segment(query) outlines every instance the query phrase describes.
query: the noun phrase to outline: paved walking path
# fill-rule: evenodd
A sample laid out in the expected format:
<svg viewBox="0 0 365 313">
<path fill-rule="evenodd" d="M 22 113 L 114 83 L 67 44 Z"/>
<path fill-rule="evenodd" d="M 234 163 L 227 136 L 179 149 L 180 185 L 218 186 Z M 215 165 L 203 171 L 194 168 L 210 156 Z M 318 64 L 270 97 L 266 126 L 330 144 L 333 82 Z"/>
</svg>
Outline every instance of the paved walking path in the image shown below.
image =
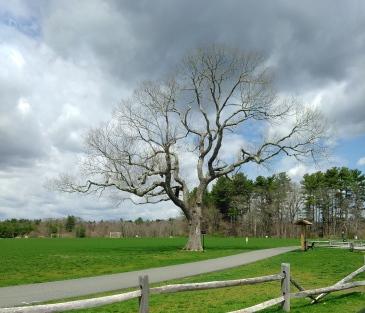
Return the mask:
<svg viewBox="0 0 365 313">
<path fill-rule="evenodd" d="M 7 287 L 0 288 L 0 308 L 24 305 L 31 303 L 43 302 L 51 300 L 68 298 L 118 290 L 138 286 L 138 276 L 146 273 L 149 277 L 149 283 L 154 283 L 197 275 L 226 269 L 250 263 L 301 248 L 299 247 L 283 247 L 255 251 L 219 258 L 209 260 L 177 265 L 123 273 L 84 278 L 36 284 Z"/>
</svg>

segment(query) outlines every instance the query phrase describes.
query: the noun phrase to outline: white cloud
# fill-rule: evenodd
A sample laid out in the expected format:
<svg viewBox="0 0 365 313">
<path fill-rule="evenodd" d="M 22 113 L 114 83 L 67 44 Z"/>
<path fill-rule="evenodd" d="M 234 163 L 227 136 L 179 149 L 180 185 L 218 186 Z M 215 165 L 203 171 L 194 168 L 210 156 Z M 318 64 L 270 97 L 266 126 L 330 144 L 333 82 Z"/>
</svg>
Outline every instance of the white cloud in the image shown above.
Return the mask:
<svg viewBox="0 0 365 313">
<path fill-rule="evenodd" d="M 188 0 L 172 2 L 142 0 L 137 2 L 88 0 L 40 1 L 0 0 L 0 135 L 0 219 L 15 217 L 37 218 L 73 215 L 95 220 L 127 217 L 133 220 L 141 216 L 161 218 L 179 212 L 171 205 L 136 207 L 126 201 L 118 208 L 111 208 L 107 199 L 52 193 L 43 189 L 45 177 L 53 177 L 60 171 L 75 171 L 75 160 L 82 148 L 81 133 L 109 118 L 112 108 L 122 98 L 129 94 L 137 80 L 160 77 L 172 69 L 184 53 L 200 44 L 221 41 L 246 50 L 265 50 L 277 77 L 278 90 L 285 95 L 298 94 L 308 103 L 316 103 L 335 124 L 343 140 L 353 137 L 365 138 L 364 100 L 365 96 L 363 68 L 365 63 L 364 51 L 365 3 L 357 1 L 351 6 L 341 2 L 323 1 L 304 2 L 299 6 L 279 0 L 264 7 L 254 2 L 234 1 L 231 7 L 220 1 L 213 1 L 209 7 L 201 1 Z M 286 160 L 273 161 L 270 175 L 286 170 L 293 179 L 314 169 Z M 196 181 L 196 158 L 183 150 L 182 155 L 187 180 L 193 185 Z M 236 157 L 238 148 L 244 142 L 233 134 L 223 145 L 222 156 Z M 334 155 L 334 160 L 346 160 L 352 169 L 357 163 L 347 156 L 355 154 L 351 149 L 339 155 Z M 256 170 L 250 165 L 242 168 L 251 178 L 268 172 Z M 356 166 L 363 166 L 365 161 L 361 158 Z M 245 136 L 250 136 L 251 129 L 246 129 Z M 337 161 L 327 166 L 338 165 Z"/>
<path fill-rule="evenodd" d="M 31 107 L 29 103 L 26 99 L 22 98 L 20 98 L 18 104 L 18 108 L 23 115 L 26 115 L 29 111 Z"/>
<path fill-rule="evenodd" d="M 9 56 L 12 62 L 20 69 L 24 66 L 25 62 L 25 61 L 22 54 L 18 51 L 14 49 L 15 50 L 13 50 L 9 52 Z"/>
<path fill-rule="evenodd" d="M 349 138 L 358 136 L 364 134 L 365 130 L 365 110 L 360 109 L 364 100 L 365 92 L 363 91 L 354 92 L 354 88 L 358 83 L 358 79 L 362 79 L 356 74 L 347 81 L 338 83 L 334 82 L 322 89 L 319 93 L 320 97 L 317 100 L 322 110 L 331 122 L 335 123 L 339 136 L 343 138 Z M 365 83 L 365 79 L 362 78 L 363 83 Z"/>
<path fill-rule="evenodd" d="M 365 165 L 365 157 L 363 157 L 359 159 L 357 163 L 358 166 L 362 166 Z"/>
<path fill-rule="evenodd" d="M 312 172 L 314 172 L 315 171 L 310 171 L 308 167 L 307 167 L 302 164 L 298 164 L 286 170 L 287 173 L 292 180 L 293 181 L 298 182 L 303 179 L 304 174 Z"/>
</svg>

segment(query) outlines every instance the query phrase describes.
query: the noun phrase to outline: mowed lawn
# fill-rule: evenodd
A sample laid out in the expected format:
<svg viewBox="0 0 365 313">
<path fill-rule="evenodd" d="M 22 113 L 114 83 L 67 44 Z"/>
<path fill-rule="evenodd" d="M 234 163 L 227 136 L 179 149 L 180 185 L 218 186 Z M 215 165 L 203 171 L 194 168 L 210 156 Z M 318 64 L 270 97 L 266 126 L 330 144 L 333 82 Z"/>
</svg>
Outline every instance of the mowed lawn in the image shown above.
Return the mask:
<svg viewBox="0 0 365 313">
<path fill-rule="evenodd" d="M 284 246 L 299 246 L 299 239 L 292 239 L 250 238 L 247 245 L 244 238 L 211 238 L 205 237 L 205 253 L 180 251 L 186 242 L 186 238 L 161 238 L 81 239 L 18 239 L 0 240 L 0 281 L 3 286 L 99 275 L 202 260 L 260 249 Z M 302 252 L 298 250 L 246 265 L 227 270 L 161 283 L 159 285 L 193 282 L 228 280 L 275 274 L 280 272 L 281 263 L 291 263 L 291 276 L 306 289 L 313 289 L 332 285 L 357 269 L 364 265 L 364 253 L 360 251 L 351 252 L 347 249 L 316 248 L 312 251 Z M 268 283 L 221 289 L 150 296 L 150 312 L 194 312 L 199 313 L 206 312 L 213 313 L 234 311 L 280 296 L 280 281 Z M 365 308 L 365 286 L 354 289 L 328 294 L 319 304 L 311 305 L 309 298 L 293 299 L 291 312 L 321 313 L 360 312 Z M 85 310 L 71 311 L 77 313 L 104 312 L 138 312 L 138 300 L 134 299 L 121 303 Z M 282 312 L 279 305 L 261 312 Z M 365 280 L 365 273 L 361 273 L 355 280 Z M 292 286 L 291 292 L 296 292 L 296 288 Z"/>
<path fill-rule="evenodd" d="M 321 248 L 316 248 L 312 251 L 302 252 L 298 250 L 227 270 L 220 271 L 152 285 L 150 287 L 172 284 L 233 280 L 237 279 L 255 277 L 280 273 L 282 263 L 289 263 L 291 267 L 291 276 L 307 290 L 333 285 L 346 276 L 364 265 L 364 253 L 360 251 L 351 252 L 347 249 Z M 195 313 L 223 313 L 242 309 L 271 299 L 280 296 L 280 281 L 245 286 L 159 295 L 150 295 L 149 301 L 150 313 L 188 312 Z M 365 287 L 346 290 L 329 294 L 317 304 L 311 305 L 309 298 L 291 299 L 291 312 L 320 313 L 356 313 L 365 312 Z M 69 311 L 73 313 L 105 313 L 120 312 L 129 313 L 138 312 L 138 299 L 132 299 L 125 302 L 89 309 Z M 279 304 L 259 312 L 269 313 L 282 312 Z M 353 280 L 365 280 L 365 272 L 361 274 Z M 291 292 L 298 291 L 292 284 Z M 90 298 L 103 295 L 95 295 Z M 58 300 L 52 303 L 62 302 Z M 66 299 L 70 301 L 75 299 Z"/>
<path fill-rule="evenodd" d="M 73 238 L 67 239 L 59 238 L 47 239 L 43 238 L 37 239 L 0 239 L 0 287 L 44 282 L 117 273 L 184 263 L 214 258 L 241 253 L 253 250 L 284 246 L 294 246 L 300 244 L 298 239 L 292 239 L 250 238 L 247 245 L 245 238 L 210 238 L 206 236 L 204 242 L 205 252 L 189 252 L 180 250 L 187 243 L 187 238 Z"/>
</svg>

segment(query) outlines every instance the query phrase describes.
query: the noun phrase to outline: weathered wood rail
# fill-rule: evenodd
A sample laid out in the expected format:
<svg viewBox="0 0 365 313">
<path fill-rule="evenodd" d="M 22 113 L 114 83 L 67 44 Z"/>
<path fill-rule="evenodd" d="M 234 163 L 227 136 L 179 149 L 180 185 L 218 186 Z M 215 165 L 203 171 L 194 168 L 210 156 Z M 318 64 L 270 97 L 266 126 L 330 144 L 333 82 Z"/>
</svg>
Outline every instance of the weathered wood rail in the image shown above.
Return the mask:
<svg viewBox="0 0 365 313">
<path fill-rule="evenodd" d="M 331 239 L 327 240 L 321 240 L 309 239 L 308 241 L 308 245 L 314 242 L 316 247 L 321 247 L 319 246 L 326 247 L 332 247 L 345 248 L 349 248 L 352 246 L 351 245 L 358 248 L 364 247 L 365 249 L 365 244 L 362 239 L 350 239 L 345 241 L 339 240 L 335 240 Z"/>
<path fill-rule="evenodd" d="M 308 297 L 313 301 L 310 303 L 315 303 L 331 292 L 353 288 L 361 286 L 365 286 L 365 280 L 348 283 L 352 278 L 365 271 L 365 265 L 341 280 L 333 286 L 326 287 L 310 290 L 306 290 L 290 276 L 290 264 L 284 263 L 281 266 L 281 272 L 278 274 L 252 278 L 224 281 L 218 281 L 198 283 L 176 284 L 150 288 L 147 275 L 143 275 L 139 276 L 139 290 L 121 294 L 90 299 L 80 300 L 62 303 L 41 305 L 19 307 L 7 308 L 0 308 L 0 313 L 30 313 L 35 312 L 40 313 L 61 312 L 78 309 L 86 309 L 116 303 L 136 298 L 139 300 L 139 313 L 149 313 L 149 296 L 156 294 L 174 293 L 178 292 L 203 290 L 221 288 L 248 285 L 281 280 L 281 296 L 250 307 L 227 313 L 241 313 L 256 312 L 275 305 L 280 304 L 283 310 L 289 312 L 290 310 L 290 299 L 297 298 Z M 301 291 L 294 293 L 290 293 L 290 282 Z M 320 294 L 316 299 L 312 296 Z"/>
</svg>

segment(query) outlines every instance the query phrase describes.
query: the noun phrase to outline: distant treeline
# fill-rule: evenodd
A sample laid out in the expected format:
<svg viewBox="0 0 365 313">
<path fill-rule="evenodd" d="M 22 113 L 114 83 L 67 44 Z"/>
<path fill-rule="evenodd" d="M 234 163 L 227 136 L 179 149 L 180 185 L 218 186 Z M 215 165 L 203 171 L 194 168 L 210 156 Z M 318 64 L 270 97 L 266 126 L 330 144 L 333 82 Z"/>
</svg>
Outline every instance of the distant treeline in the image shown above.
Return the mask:
<svg viewBox="0 0 365 313">
<path fill-rule="evenodd" d="M 12 220 L 7 220 L 0 222 L 0 238 L 9 238 L 22 237 L 27 235 L 31 233 L 41 222 L 41 220 L 36 220 L 18 219 L 20 220 L 14 219 L 10 219 Z"/>
<path fill-rule="evenodd" d="M 0 222 L 0 238 L 12 238 L 27 237 L 31 238 L 48 237 L 59 237 L 63 238 L 76 237 L 82 238 L 87 237 L 109 237 L 111 232 L 119 232 L 121 237 L 134 237 L 138 236 L 145 237 L 158 237 L 183 236 L 187 236 L 187 228 L 184 221 L 180 218 L 178 219 L 160 220 L 150 221 L 139 218 L 134 221 L 117 220 L 105 221 L 83 221 L 80 217 L 68 216 L 67 218 L 36 220 L 19 219 L 21 220 L 13 219 Z"/>
<path fill-rule="evenodd" d="M 313 223 L 309 228 L 309 237 L 340 237 L 343 231 L 347 238 L 356 237 L 365 238 L 365 176 L 358 169 L 352 170 L 345 167 L 339 168 L 335 167 L 323 172 L 319 171 L 312 174 L 305 174 L 300 183 L 292 182 L 289 176 L 285 173 L 276 174 L 268 177 L 258 176 L 255 180 L 251 180 L 241 173 L 228 177 L 220 177 L 213 186 L 211 190 L 204 193 L 203 206 L 202 229 L 206 230 L 210 235 L 222 236 L 279 237 L 298 237 L 300 229 L 294 222 L 300 219 L 306 219 Z M 185 220 L 181 217 L 175 219 L 150 221 L 139 218 L 134 221 L 121 219 L 116 221 L 87 222 L 75 216 L 69 216 L 63 219 L 30 220 L 22 219 L 18 220 L 14 219 L 0 222 L 0 238 L 12 238 L 20 236 L 41 237 L 108 237 L 111 232 L 119 232 L 122 237 L 133 237 L 137 236 L 152 237 L 187 236 L 188 229 Z M 195 197 L 195 191 L 192 191 L 191 198 Z"/>
</svg>

